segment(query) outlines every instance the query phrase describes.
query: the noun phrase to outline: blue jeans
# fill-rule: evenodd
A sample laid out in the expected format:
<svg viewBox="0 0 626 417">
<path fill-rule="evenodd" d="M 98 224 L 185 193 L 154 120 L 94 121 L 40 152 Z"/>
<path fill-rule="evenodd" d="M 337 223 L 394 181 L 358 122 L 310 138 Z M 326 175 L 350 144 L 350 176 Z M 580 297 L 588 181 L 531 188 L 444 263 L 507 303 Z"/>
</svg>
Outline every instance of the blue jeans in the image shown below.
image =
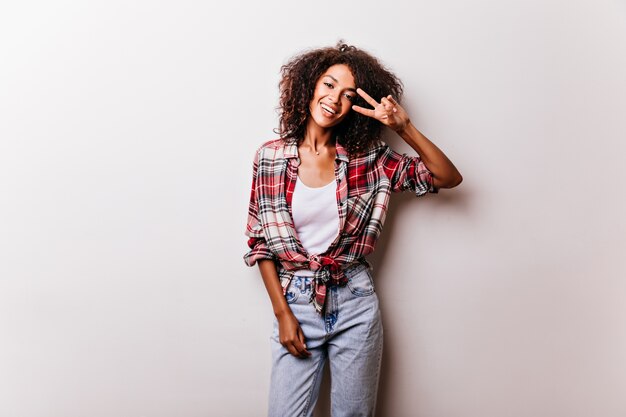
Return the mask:
<svg viewBox="0 0 626 417">
<path fill-rule="evenodd" d="M 311 417 L 318 397 L 324 364 L 327 358 L 330 362 L 331 380 L 331 417 L 341 417 L 374 416 L 382 350 L 383 332 L 377 297 L 368 267 L 363 264 L 344 270 L 349 282 L 343 287 L 332 286 L 328 288 L 324 315 L 320 316 L 309 302 L 311 295 L 311 277 L 294 276 L 286 294 L 287 300 L 305 335 L 307 348 L 311 353 L 310 357 L 303 359 L 292 356 L 279 342 L 277 321 L 275 320 L 271 339 L 272 355 L 272 366 L 269 403 L 269 417 Z"/>
</svg>

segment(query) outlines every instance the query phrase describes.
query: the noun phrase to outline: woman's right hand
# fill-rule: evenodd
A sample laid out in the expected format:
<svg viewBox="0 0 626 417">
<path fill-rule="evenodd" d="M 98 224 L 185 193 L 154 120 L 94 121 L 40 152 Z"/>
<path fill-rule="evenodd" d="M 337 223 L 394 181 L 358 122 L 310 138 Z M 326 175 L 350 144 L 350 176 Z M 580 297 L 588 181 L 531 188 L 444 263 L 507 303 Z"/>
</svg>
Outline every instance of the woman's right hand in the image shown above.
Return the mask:
<svg viewBox="0 0 626 417">
<path fill-rule="evenodd" d="M 294 314 L 290 310 L 277 315 L 279 335 L 279 342 L 294 356 L 300 358 L 305 358 L 311 356 L 311 354 L 306 347 L 304 334 Z"/>
</svg>

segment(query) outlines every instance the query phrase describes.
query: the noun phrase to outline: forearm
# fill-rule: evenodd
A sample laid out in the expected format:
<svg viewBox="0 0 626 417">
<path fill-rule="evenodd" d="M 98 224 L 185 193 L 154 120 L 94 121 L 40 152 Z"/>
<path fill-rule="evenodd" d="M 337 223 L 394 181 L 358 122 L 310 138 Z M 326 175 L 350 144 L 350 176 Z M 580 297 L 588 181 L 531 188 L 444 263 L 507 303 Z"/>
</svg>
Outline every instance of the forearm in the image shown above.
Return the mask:
<svg viewBox="0 0 626 417">
<path fill-rule="evenodd" d="M 455 166 L 439 148 L 427 138 L 409 121 L 404 129 L 397 132 L 402 138 L 406 142 L 416 151 L 426 166 L 432 172 L 434 184 L 436 188 L 452 188 L 460 184 L 462 180 L 462 176 Z"/>
<path fill-rule="evenodd" d="M 287 303 L 283 293 L 283 290 L 280 284 L 275 263 L 271 260 L 266 259 L 258 261 L 258 265 L 268 294 L 269 295 L 274 313 L 277 317 L 291 312 L 291 310 Z"/>
<path fill-rule="evenodd" d="M 279 281 L 276 266 L 272 260 L 263 260 L 258 262 L 259 268 L 269 296 L 271 300 L 272 306 L 278 322 L 278 327 L 279 341 L 290 353 L 296 357 L 303 358 L 312 355 L 307 349 L 304 335 L 297 319 L 291 310 L 284 297 L 282 288 Z"/>
</svg>

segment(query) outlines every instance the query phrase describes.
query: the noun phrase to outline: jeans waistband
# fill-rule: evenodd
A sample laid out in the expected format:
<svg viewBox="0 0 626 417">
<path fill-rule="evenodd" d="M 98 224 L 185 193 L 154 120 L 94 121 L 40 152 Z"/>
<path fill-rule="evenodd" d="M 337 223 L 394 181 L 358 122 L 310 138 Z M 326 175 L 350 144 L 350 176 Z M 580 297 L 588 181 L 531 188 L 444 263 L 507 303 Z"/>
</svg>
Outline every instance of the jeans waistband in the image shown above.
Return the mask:
<svg viewBox="0 0 626 417">
<path fill-rule="evenodd" d="M 347 265 L 341 267 L 345 274 L 353 271 L 358 268 L 370 268 L 369 264 L 365 259 L 359 260 Z M 299 270 L 293 271 L 293 275 L 304 278 L 312 278 L 315 272 L 311 270 L 306 270 L 302 269 L 304 270 Z"/>
</svg>

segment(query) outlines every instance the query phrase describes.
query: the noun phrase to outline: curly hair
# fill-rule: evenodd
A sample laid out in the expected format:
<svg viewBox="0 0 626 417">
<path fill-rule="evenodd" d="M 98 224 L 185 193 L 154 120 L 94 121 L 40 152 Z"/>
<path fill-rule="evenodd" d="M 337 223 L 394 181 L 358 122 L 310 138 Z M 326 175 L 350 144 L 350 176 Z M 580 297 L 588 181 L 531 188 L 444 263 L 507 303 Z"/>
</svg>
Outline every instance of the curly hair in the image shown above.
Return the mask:
<svg viewBox="0 0 626 417">
<path fill-rule="evenodd" d="M 338 64 L 345 64 L 352 72 L 356 85 L 376 99 L 390 94 L 399 102 L 403 91 L 402 82 L 374 57 L 366 52 L 339 41 L 336 47 L 328 47 L 307 51 L 294 57 L 286 64 L 281 67 L 281 80 L 279 84 L 280 96 L 278 109 L 279 113 L 280 127 L 277 132 L 283 139 L 294 141 L 299 145 L 303 141 L 309 112 L 309 104 L 313 97 L 317 81 L 329 67 Z M 338 141 L 352 155 L 363 152 L 380 139 L 383 124 L 374 119 L 351 110 L 346 117 L 334 130 Z M 370 106 L 358 94 L 353 104 L 369 108 Z"/>
</svg>

